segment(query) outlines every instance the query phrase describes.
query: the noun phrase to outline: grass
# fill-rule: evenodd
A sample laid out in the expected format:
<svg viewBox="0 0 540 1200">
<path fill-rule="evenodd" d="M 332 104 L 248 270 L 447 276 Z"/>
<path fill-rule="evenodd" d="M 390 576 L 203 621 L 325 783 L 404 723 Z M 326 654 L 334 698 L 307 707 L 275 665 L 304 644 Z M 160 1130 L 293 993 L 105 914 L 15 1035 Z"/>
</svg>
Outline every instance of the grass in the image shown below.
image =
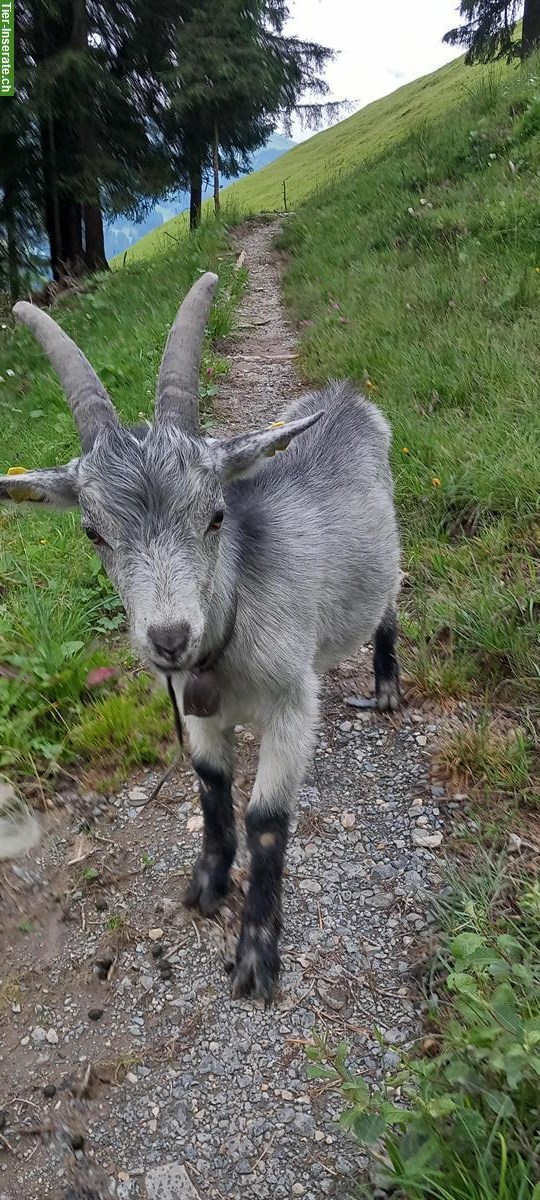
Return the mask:
<svg viewBox="0 0 540 1200">
<path fill-rule="evenodd" d="M 430 1024 L 429 1037 L 411 1055 L 402 1059 L 398 1073 L 373 1091 L 347 1068 L 345 1044 L 333 1049 L 319 1035 L 309 1050 L 311 1076 L 341 1090 L 345 1104 L 341 1122 L 367 1149 L 373 1164 L 371 1183 L 406 1200 L 536 1200 L 540 1195 L 539 1175 L 540 1167 L 540 890 L 525 866 L 484 858 L 473 875 L 455 875 L 437 912 L 443 935 L 427 980 L 425 1000 Z"/>
<path fill-rule="evenodd" d="M 222 204 L 228 219 L 239 213 L 247 214 L 283 210 L 283 181 L 286 181 L 288 209 L 295 209 L 336 180 L 341 183 L 364 162 L 399 142 L 425 120 L 431 121 L 444 116 L 460 102 L 477 79 L 486 75 L 483 67 L 466 68 L 460 58 L 437 71 L 402 87 L 367 106 L 340 123 L 308 139 L 261 170 L 225 188 L 222 193 Z M 187 227 L 187 214 L 181 214 L 143 237 L 127 253 L 127 262 L 154 255 L 166 249 L 172 237 L 182 237 Z M 209 211 L 212 202 L 207 200 L 205 207 Z"/>
<path fill-rule="evenodd" d="M 301 328 L 300 360 L 306 378 L 318 384 L 330 377 L 349 375 L 361 382 L 387 413 L 393 426 L 393 463 L 407 577 L 402 607 L 408 673 L 416 676 L 425 692 L 466 697 L 474 694 L 524 710 L 533 727 L 540 713 L 539 629 L 540 435 L 537 383 L 540 372 L 540 64 L 535 60 L 522 69 L 486 70 L 462 104 L 440 121 L 418 125 L 410 136 L 309 202 L 287 222 L 282 241 L 290 256 L 285 285 L 288 303 Z M 527 753 L 538 745 L 534 732 Z"/>
<path fill-rule="evenodd" d="M 492 797 L 514 802 L 512 809 L 507 809 L 507 815 L 515 818 L 518 804 L 526 800 L 531 807 L 540 808 L 540 793 L 535 761 L 535 738 L 531 730 L 512 725 L 508 728 L 501 726 L 501 722 L 484 714 L 475 726 L 459 724 L 447 737 L 439 750 L 439 760 L 449 768 L 452 774 L 481 793 L 488 792 Z"/>
<path fill-rule="evenodd" d="M 59 770 L 72 772 L 87 762 L 116 782 L 134 766 L 160 757 L 172 725 L 164 695 L 151 695 L 146 678 L 133 675 L 131 657 L 126 647 L 122 608 L 88 543 L 80 533 L 77 514 L 45 514 L 3 507 L 0 513 L 0 773 L 12 779 L 39 779 L 44 786 L 56 779 Z M 227 366 L 212 347 L 231 330 L 234 308 L 242 283 L 242 272 L 235 272 L 222 225 L 207 221 L 197 236 L 174 244 L 155 261 L 143 261 L 91 281 L 87 289 L 59 301 L 54 314 L 94 365 L 126 422 L 151 415 L 158 367 L 167 331 L 183 295 L 199 271 L 210 267 L 219 271 L 220 286 L 211 317 L 201 369 L 202 416 L 208 421 L 217 379 Z M 13 328 L 10 316 L 5 315 L 0 352 L 0 412 L 3 434 L 0 456 L 0 474 L 12 465 L 45 466 L 65 461 L 79 452 L 74 426 L 61 387 L 36 342 L 26 331 Z M 112 692 L 87 686 L 91 668 L 114 664 L 121 675 Z"/>
</svg>

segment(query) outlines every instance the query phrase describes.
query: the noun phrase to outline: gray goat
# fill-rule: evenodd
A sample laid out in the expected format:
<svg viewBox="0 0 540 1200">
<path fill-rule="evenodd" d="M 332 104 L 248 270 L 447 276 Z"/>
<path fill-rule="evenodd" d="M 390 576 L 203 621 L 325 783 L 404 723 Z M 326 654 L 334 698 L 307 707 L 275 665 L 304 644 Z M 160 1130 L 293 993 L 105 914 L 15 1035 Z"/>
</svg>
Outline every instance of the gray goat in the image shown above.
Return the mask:
<svg viewBox="0 0 540 1200">
<path fill-rule="evenodd" d="M 153 427 L 123 427 L 105 390 L 80 350 L 45 312 L 26 302 L 15 304 L 14 316 L 33 331 L 60 377 L 80 435 L 83 454 L 66 465 L 0 478 L 0 500 L 80 508 L 82 525 L 124 602 L 137 650 L 172 690 L 185 720 L 204 813 L 203 845 L 184 901 L 207 915 L 216 911 L 225 896 L 237 844 L 231 795 L 235 725 L 251 721 L 263 732 L 257 774 L 245 821 L 251 861 L 250 880 L 232 974 L 233 994 L 272 999 L 278 979 L 282 873 L 291 811 L 314 747 L 321 673 L 373 638 L 377 706 L 393 710 L 399 703 L 399 674 L 395 648 L 399 547 L 388 458 L 390 433 L 382 414 L 347 382 L 334 384 L 293 404 L 282 420 L 263 430 L 219 440 L 201 434 L 198 419 L 198 376 L 201 342 L 218 277 L 208 273 L 199 278 L 183 302 L 169 334 L 160 369 Z"/>
</svg>

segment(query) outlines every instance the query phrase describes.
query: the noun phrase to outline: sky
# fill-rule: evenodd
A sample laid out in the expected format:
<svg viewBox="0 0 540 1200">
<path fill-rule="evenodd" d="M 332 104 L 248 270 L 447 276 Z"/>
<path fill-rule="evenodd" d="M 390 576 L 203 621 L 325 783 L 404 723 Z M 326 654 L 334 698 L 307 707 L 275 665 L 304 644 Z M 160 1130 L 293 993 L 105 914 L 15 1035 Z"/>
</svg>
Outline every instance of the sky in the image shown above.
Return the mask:
<svg viewBox="0 0 540 1200">
<path fill-rule="evenodd" d="M 286 32 L 329 46 L 339 52 L 325 72 L 331 91 L 329 99 L 349 99 L 353 111 L 411 81 L 434 70 L 459 55 L 459 48 L 442 45 L 442 37 L 447 30 L 459 24 L 458 0 L 334 0 L 290 0 L 291 17 Z M 292 135 L 297 141 L 312 135 L 301 131 L 296 121 Z"/>
</svg>

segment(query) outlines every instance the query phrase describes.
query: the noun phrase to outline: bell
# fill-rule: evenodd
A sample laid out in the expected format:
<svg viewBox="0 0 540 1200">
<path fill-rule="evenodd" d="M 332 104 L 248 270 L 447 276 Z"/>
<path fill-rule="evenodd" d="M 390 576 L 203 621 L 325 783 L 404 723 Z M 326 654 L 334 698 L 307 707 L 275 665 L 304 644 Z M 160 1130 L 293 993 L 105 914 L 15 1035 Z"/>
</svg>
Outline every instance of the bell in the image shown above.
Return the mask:
<svg viewBox="0 0 540 1200">
<path fill-rule="evenodd" d="M 184 688 L 184 711 L 186 715 L 192 715 L 201 718 L 213 716 L 218 711 L 220 703 L 220 692 L 215 673 L 212 669 L 191 672 Z"/>
</svg>

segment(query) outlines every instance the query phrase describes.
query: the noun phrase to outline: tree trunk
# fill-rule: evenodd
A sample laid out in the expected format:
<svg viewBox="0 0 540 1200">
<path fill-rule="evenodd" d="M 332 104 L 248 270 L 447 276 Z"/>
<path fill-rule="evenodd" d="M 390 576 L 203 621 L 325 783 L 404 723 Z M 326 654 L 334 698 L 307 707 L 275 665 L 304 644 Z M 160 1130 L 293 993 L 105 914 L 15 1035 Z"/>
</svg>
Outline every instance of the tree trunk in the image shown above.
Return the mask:
<svg viewBox="0 0 540 1200">
<path fill-rule="evenodd" d="M 522 29 L 521 57 L 525 58 L 540 47 L 540 0 L 525 0 Z"/>
<path fill-rule="evenodd" d="M 20 284 L 19 261 L 16 229 L 13 214 L 11 214 L 5 221 L 7 245 L 7 255 L 8 277 L 11 305 L 15 304 L 20 295 Z"/>
<path fill-rule="evenodd" d="M 77 275 L 81 273 L 84 268 L 84 256 L 82 234 L 82 208 L 79 202 L 67 196 L 60 196 L 59 205 L 62 251 L 60 266 L 61 273 Z"/>
<path fill-rule="evenodd" d="M 41 122 L 40 131 L 44 184 L 45 222 L 49 244 L 51 267 L 54 280 L 58 281 L 61 272 L 60 265 L 63 257 L 63 253 L 60 220 L 55 148 L 54 127 L 52 115 Z"/>
<path fill-rule="evenodd" d="M 219 133 L 217 120 L 214 121 L 214 135 L 212 149 L 213 181 L 213 190 L 215 215 L 218 216 L 220 212 L 220 193 L 219 170 Z"/>
<path fill-rule="evenodd" d="M 202 168 L 199 162 L 190 169 L 190 230 L 192 231 L 198 228 L 201 219 L 202 199 Z"/>
<path fill-rule="evenodd" d="M 86 204 L 84 209 L 85 229 L 85 263 L 87 271 L 109 270 L 105 250 L 103 220 L 99 204 L 94 205 Z"/>
</svg>

